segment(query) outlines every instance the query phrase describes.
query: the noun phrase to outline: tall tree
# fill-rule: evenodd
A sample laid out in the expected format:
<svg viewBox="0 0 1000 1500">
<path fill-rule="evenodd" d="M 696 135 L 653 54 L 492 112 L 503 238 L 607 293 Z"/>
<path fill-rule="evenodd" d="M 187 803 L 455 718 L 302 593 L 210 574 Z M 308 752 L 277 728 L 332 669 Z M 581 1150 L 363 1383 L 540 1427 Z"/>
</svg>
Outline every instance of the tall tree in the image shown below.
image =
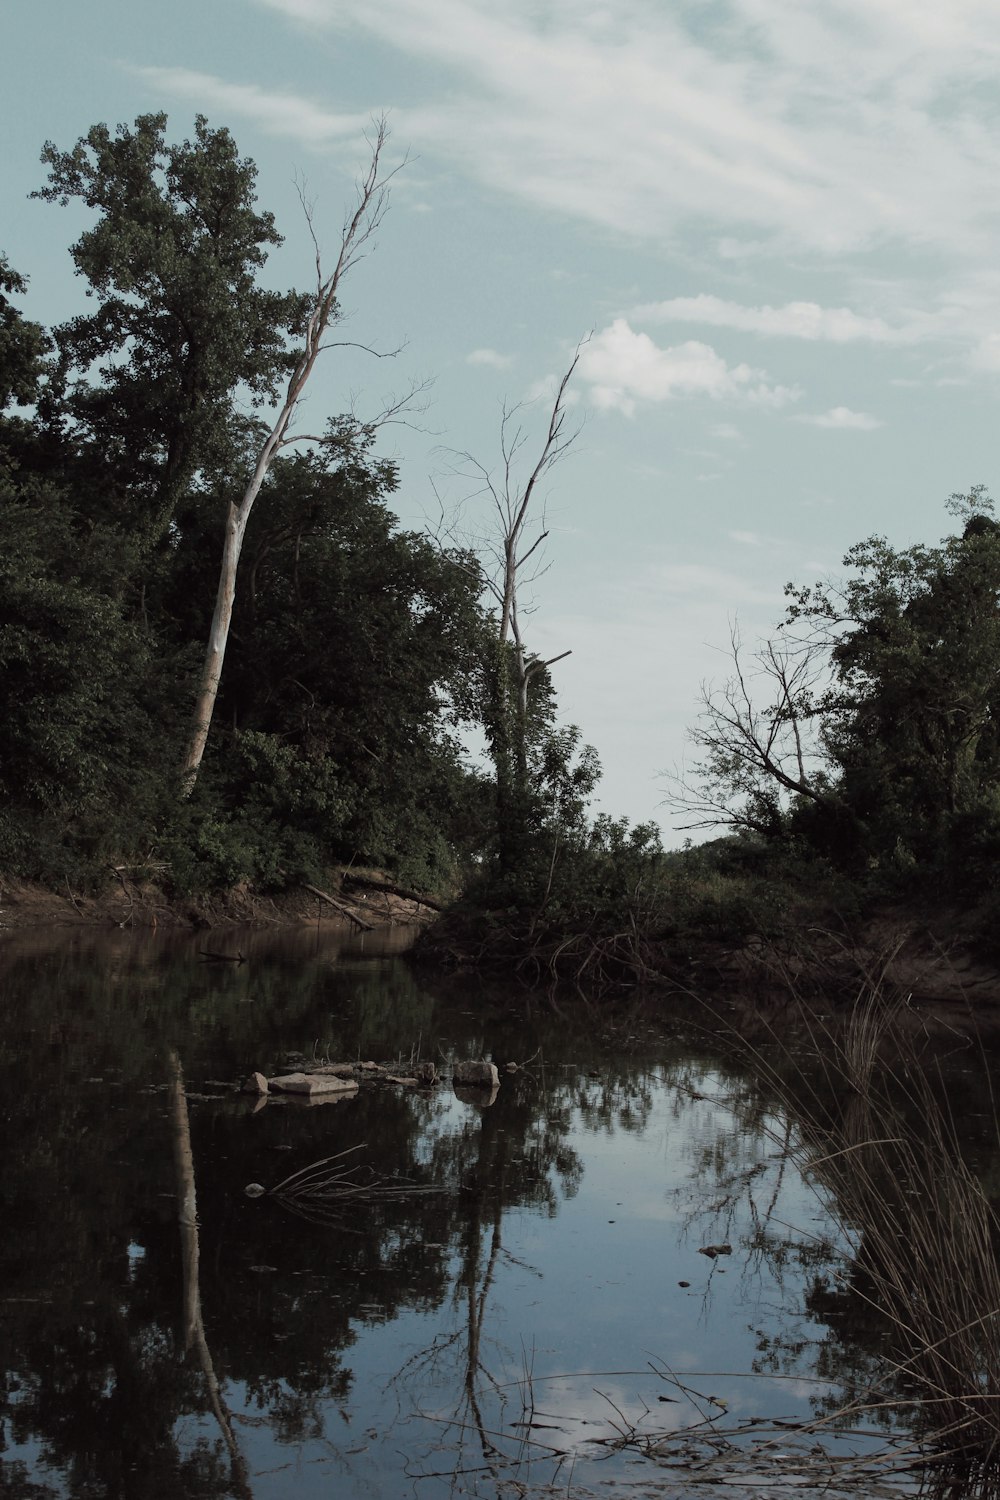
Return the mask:
<svg viewBox="0 0 1000 1500">
<path fill-rule="evenodd" d="M 66 390 L 63 409 L 66 420 L 89 439 L 135 520 L 136 503 L 151 543 L 164 537 L 194 479 L 219 470 L 242 471 L 238 497 L 228 498 L 216 598 L 197 694 L 192 728 L 181 769 L 185 793 L 195 785 L 212 721 L 233 612 L 238 567 L 248 520 L 270 467 L 286 444 L 307 439 L 290 431 L 296 410 L 339 311 L 341 283 L 368 246 L 386 210 L 389 172 L 382 167 L 388 135 L 384 121 L 376 121 L 369 158 L 332 267 L 325 267 L 317 243 L 314 287 L 306 294 L 269 292 L 257 284 L 269 247 L 282 243 L 271 214 L 256 209 L 254 164 L 240 158 L 228 130 L 213 130 L 199 115 L 193 140 L 167 145 L 165 114 L 140 116 L 134 127 L 97 125 L 67 153 L 45 144 L 50 183 L 36 195 L 61 204 L 79 198 L 99 216 L 73 247 L 74 260 L 100 302 L 96 313 L 74 319 L 56 332 Z M 262 425 L 248 424 L 236 402 L 245 390 L 258 407 L 277 401 L 276 414 Z M 343 420 L 330 428 L 334 442 L 342 436 Z"/>
<path fill-rule="evenodd" d="M 879 535 L 857 545 L 845 556 L 846 580 L 787 590 L 790 600 L 781 636 L 758 653 L 756 674 L 745 669 L 734 637 L 735 677 L 721 690 L 709 690 L 694 740 L 705 754 L 692 779 L 670 800 L 704 825 L 719 824 L 779 838 L 797 836 L 857 869 L 891 863 L 937 868 L 962 862 L 972 846 L 1000 848 L 1000 536 L 988 494 L 979 486 L 967 496 L 953 496 L 948 506 L 963 527 L 936 546 L 918 545 L 898 551 Z"/>
<path fill-rule="evenodd" d="M 492 505 L 495 521 L 489 534 L 474 544 L 481 558 L 484 584 L 496 603 L 496 634 L 486 662 L 484 718 L 496 779 L 500 863 L 506 874 L 515 874 L 525 860 L 533 808 L 532 770 L 552 761 L 556 742 L 552 734 L 554 711 L 549 667 L 570 654 L 569 649 L 546 661 L 529 651 L 523 635 L 523 585 L 538 576 L 540 552 L 548 536 L 541 486 L 547 474 L 566 454 L 577 434 L 567 428 L 567 390 L 580 356 L 579 346 L 557 388 L 537 459 L 525 470 L 522 457 L 529 438 L 522 421 L 524 406 L 503 407 L 500 435 L 501 462 L 495 471 L 469 453 L 460 454 L 464 473 L 475 480 Z M 573 736 L 561 748 L 571 755 L 577 744 Z M 596 778 L 596 768 L 588 772 L 591 786 Z"/>
<path fill-rule="evenodd" d="M 338 293 L 344 278 L 362 255 L 381 222 L 388 203 L 388 183 L 395 171 L 383 171 L 383 157 L 389 134 L 384 119 L 377 123 L 367 170 L 358 184 L 355 206 L 346 218 L 338 254 L 332 268 L 324 269 L 318 244 L 315 257 L 315 286 L 305 305 L 304 342 L 295 354 L 282 403 L 257 452 L 256 459 L 240 499 L 228 503 L 223 553 L 216 601 L 196 703 L 193 730 L 182 767 L 183 787 L 188 793 L 196 781 L 206 745 L 217 698 L 235 600 L 237 571 L 248 521 L 269 469 L 282 449 L 290 443 L 307 439 L 290 431 L 293 418 L 325 343 L 329 328 L 339 317 Z M 333 424 L 331 434 L 335 439 L 341 434 L 342 424 Z"/>
<path fill-rule="evenodd" d="M 75 318 L 55 331 L 66 388 L 63 415 L 100 454 L 104 472 L 126 494 L 130 521 L 156 542 L 170 524 L 178 501 L 197 472 L 213 465 L 230 446 L 238 392 L 247 390 L 256 405 L 272 400 L 292 360 L 287 338 L 304 328 L 308 300 L 296 293 L 267 291 L 257 283 L 269 249 L 282 243 L 271 214 L 257 210 L 255 164 L 240 157 L 230 133 L 196 117 L 194 138 L 172 146 L 165 141 L 165 114 L 140 115 L 133 127 L 96 125 L 68 152 L 46 142 L 41 158 L 49 167 L 49 183 L 34 195 L 52 203 L 80 200 L 97 218 L 70 249 L 77 268 L 98 303 L 97 311 Z"/>
</svg>

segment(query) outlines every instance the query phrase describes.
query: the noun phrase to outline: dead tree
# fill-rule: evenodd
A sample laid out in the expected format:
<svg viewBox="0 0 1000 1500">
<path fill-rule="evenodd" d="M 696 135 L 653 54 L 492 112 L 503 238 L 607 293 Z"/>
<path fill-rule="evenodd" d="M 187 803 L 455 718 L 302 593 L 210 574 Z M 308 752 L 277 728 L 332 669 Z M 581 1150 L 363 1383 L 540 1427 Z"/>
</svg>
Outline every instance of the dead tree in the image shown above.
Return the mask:
<svg viewBox="0 0 1000 1500">
<path fill-rule="evenodd" d="M 460 473 L 478 484 L 473 498 L 488 496 L 496 519 L 493 530 L 470 539 L 483 582 L 497 605 L 497 632 L 492 660 L 487 663 L 486 728 L 495 769 L 502 865 L 513 869 L 523 842 L 529 802 L 530 691 L 532 680 L 570 654 L 569 649 L 546 661 L 530 653 L 524 641 L 522 587 L 539 577 L 541 550 L 549 534 L 541 491 L 544 477 L 564 457 L 579 433 L 577 428 L 567 429 L 567 391 L 583 346 L 579 346 L 555 393 L 540 453 L 526 474 L 523 459 L 529 436 L 524 425 L 525 403 L 503 407 L 500 435 L 501 462 L 498 473 L 467 452 L 459 455 Z"/>
<path fill-rule="evenodd" d="M 836 800 L 823 769 L 825 759 L 821 735 L 822 691 L 829 679 L 828 652 L 821 641 L 767 640 L 747 663 L 738 629 L 733 625 L 730 635 L 732 674 L 720 689 L 702 684 L 702 714 L 689 736 L 703 756 L 688 773 L 675 772 L 666 776 L 671 788 L 665 801 L 683 819 L 677 826 L 689 829 L 719 827 L 765 834 L 774 832 L 788 803 L 798 798 L 827 809 Z"/>
<path fill-rule="evenodd" d="M 338 296 L 343 280 L 366 251 L 387 210 L 389 182 L 399 167 L 386 171 L 382 165 L 389 134 L 384 118 L 376 122 L 367 171 L 358 184 L 355 207 L 344 223 L 339 252 L 333 268 L 325 272 L 308 205 L 302 200 L 315 250 L 316 284 L 305 329 L 304 343 L 295 360 L 282 405 L 257 454 L 255 466 L 239 502 L 229 501 L 217 596 L 196 703 L 192 732 L 182 767 L 182 792 L 189 795 L 196 782 L 210 729 L 222 673 L 235 598 L 238 566 L 250 515 L 272 464 L 285 446 L 296 441 L 323 441 L 310 435 L 291 433 L 291 424 L 307 384 L 322 351 L 330 346 L 325 337 L 339 316 Z M 387 420 L 406 403 L 396 403 L 368 427 Z"/>
</svg>

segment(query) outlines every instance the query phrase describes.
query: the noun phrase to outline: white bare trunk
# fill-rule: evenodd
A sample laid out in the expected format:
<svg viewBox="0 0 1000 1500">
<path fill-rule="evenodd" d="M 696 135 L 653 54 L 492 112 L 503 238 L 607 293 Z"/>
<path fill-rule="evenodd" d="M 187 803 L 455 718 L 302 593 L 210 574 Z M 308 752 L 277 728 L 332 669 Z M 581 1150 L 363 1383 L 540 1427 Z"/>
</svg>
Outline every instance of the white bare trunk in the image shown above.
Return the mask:
<svg viewBox="0 0 1000 1500">
<path fill-rule="evenodd" d="M 337 295 L 341 282 L 379 225 L 387 204 L 387 181 L 394 173 L 381 174 L 381 158 L 388 136 L 384 120 L 379 122 L 366 175 L 359 184 L 357 203 L 344 228 L 339 254 L 333 270 L 324 277 L 317 245 L 315 299 L 306 325 L 304 345 L 292 370 L 282 407 L 260 450 L 252 476 L 238 506 L 229 505 L 217 596 L 196 703 L 192 731 L 181 773 L 181 794 L 188 797 L 196 784 L 211 725 L 223 667 L 234 603 L 239 560 L 251 511 L 274 460 L 289 439 L 288 432 L 299 401 L 319 357 L 328 328 L 338 317 Z M 312 232 L 312 220 L 306 207 L 307 218 Z"/>
<path fill-rule="evenodd" d="M 210 729 L 224 661 L 234 604 L 238 566 L 250 508 L 242 506 L 238 509 L 229 503 L 218 589 L 195 710 L 193 730 L 182 772 L 184 794 L 188 794 L 193 788 L 199 771 Z"/>
</svg>

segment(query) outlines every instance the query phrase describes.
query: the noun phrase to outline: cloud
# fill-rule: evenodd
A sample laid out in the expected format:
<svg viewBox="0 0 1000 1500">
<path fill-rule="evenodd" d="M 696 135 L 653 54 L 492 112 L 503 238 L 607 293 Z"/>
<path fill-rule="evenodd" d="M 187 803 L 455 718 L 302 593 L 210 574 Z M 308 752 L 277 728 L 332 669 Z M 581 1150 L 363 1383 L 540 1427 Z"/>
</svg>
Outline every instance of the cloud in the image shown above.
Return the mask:
<svg viewBox="0 0 1000 1500">
<path fill-rule="evenodd" d="M 502 7 L 478 0 L 257 0 L 295 23 L 375 40 L 428 69 L 411 77 L 410 102 L 393 112 L 398 126 L 417 151 L 435 150 L 481 180 L 551 210 L 608 226 L 618 232 L 667 240 L 695 225 L 737 248 L 803 247 L 836 256 L 885 244 L 942 250 L 964 262 L 989 255 L 994 239 L 993 188 L 1000 172 L 1000 136 L 995 128 L 993 89 L 1000 53 L 1000 10 L 992 0 L 969 0 L 947 7 L 934 0 L 830 0 L 822 7 L 803 6 L 800 0 L 720 0 L 716 6 L 663 6 L 660 0 L 631 0 L 627 6 L 592 5 L 591 0 L 510 0 Z"/>
<path fill-rule="evenodd" d="M 466 357 L 466 363 L 476 366 L 484 366 L 500 370 L 509 368 L 514 362 L 514 357 L 510 355 L 504 355 L 491 348 L 478 348 L 469 353 Z"/>
<path fill-rule="evenodd" d="M 697 340 L 661 349 L 646 333 L 634 331 L 626 319 L 620 318 L 592 338 L 581 351 L 578 371 L 580 379 L 590 387 L 590 402 L 600 410 L 618 410 L 632 417 L 639 402 L 654 403 L 701 396 L 714 400 L 730 400 L 761 407 L 780 408 L 800 395 L 796 388 L 770 384 L 766 371 L 744 364 L 730 365 L 710 346 Z"/>
<path fill-rule="evenodd" d="M 708 293 L 647 304 L 642 316 L 805 340 L 901 347 L 940 338 L 965 350 L 975 369 L 1000 374 L 1000 278 L 994 271 L 995 193 L 1000 167 L 994 84 L 1000 58 L 1000 8 L 991 0 L 943 6 L 936 0 L 829 0 L 822 8 L 791 0 L 718 0 L 711 6 L 638 0 L 616 7 L 584 0 L 510 0 L 502 7 L 476 0 L 254 0 L 290 24 L 350 44 L 381 47 L 406 63 L 405 93 L 389 100 L 358 92 L 347 112 L 289 87 L 272 89 L 182 68 L 139 69 L 156 92 L 176 94 L 357 165 L 371 115 L 391 103 L 395 140 L 423 158 L 429 180 L 456 170 L 510 199 L 624 239 L 670 249 L 694 243 L 702 263 L 713 246 L 723 274 L 795 255 L 801 269 L 861 270 L 861 256 L 890 252 L 894 270 L 863 307 L 804 301 L 745 304 Z M 910 305 L 893 306 L 904 281 L 913 290 Z M 404 173 L 398 184 L 410 196 L 416 190 Z"/>
<path fill-rule="evenodd" d="M 249 119 L 268 134 L 290 138 L 313 148 L 345 143 L 355 151 L 372 125 L 371 111 L 348 113 L 332 111 L 294 94 L 271 91 L 252 84 L 231 83 L 216 76 L 189 69 L 145 66 L 132 70 L 158 91 L 194 100 L 203 109 Z"/>
<path fill-rule="evenodd" d="M 859 315 L 847 307 L 825 308 L 816 302 L 796 301 L 779 306 L 745 306 L 707 293 L 691 297 L 680 297 L 640 306 L 631 311 L 634 318 L 654 322 L 694 322 L 766 335 L 842 343 L 865 341 L 883 344 L 911 343 L 920 336 L 915 327 L 893 327 L 880 317 Z"/>
<path fill-rule="evenodd" d="M 868 431 L 881 427 L 885 424 L 879 419 L 866 413 L 854 411 L 844 406 L 836 406 L 824 413 L 812 415 L 802 414 L 794 419 L 821 428 L 832 429 Z"/>
</svg>

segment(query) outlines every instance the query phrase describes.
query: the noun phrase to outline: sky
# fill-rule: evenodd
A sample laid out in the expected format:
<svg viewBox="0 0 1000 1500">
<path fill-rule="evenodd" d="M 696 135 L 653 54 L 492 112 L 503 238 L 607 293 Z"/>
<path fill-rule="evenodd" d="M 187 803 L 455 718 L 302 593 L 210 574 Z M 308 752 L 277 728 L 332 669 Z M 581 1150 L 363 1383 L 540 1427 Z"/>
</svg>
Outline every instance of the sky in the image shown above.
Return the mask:
<svg viewBox="0 0 1000 1500">
<path fill-rule="evenodd" d="M 680 841 L 664 774 L 697 758 L 688 739 L 704 685 L 725 680 L 731 627 L 751 646 L 782 618 L 785 584 L 839 576 L 846 549 L 875 532 L 901 547 L 947 534 L 946 497 L 996 480 L 994 451 L 1000 370 L 1000 11 L 994 0 L 364 0 L 91 0 L 15 0 L 5 17 L 0 73 L 5 149 L 0 158 L 0 249 L 31 282 L 24 311 L 50 326 L 84 309 L 68 250 L 86 214 L 28 198 L 46 179 L 38 157 L 46 139 L 67 150 L 92 125 L 165 110 L 171 140 L 190 136 L 197 113 L 228 129 L 259 168 L 259 199 L 286 238 L 264 273 L 273 286 L 308 285 L 314 259 L 299 195 L 310 201 L 321 246 L 335 250 L 376 116 L 387 115 L 398 172 L 374 252 L 357 265 L 343 291 L 347 336 L 396 357 L 330 351 L 309 389 L 309 423 L 349 408 L 373 413 L 415 381 L 430 381 L 426 409 L 382 433 L 381 450 L 400 461 L 399 517 L 408 528 L 457 524 L 488 536 L 490 509 L 474 496 L 467 457 L 491 471 L 499 460 L 502 409 L 519 404 L 528 462 L 540 451 L 553 388 L 586 338 L 569 392 L 578 437 L 545 483 L 546 570 L 532 585 L 525 644 L 545 658 L 572 653 L 552 668 L 562 716 L 597 748 L 605 769 L 594 811 L 661 823 L 669 843 Z"/>
</svg>

